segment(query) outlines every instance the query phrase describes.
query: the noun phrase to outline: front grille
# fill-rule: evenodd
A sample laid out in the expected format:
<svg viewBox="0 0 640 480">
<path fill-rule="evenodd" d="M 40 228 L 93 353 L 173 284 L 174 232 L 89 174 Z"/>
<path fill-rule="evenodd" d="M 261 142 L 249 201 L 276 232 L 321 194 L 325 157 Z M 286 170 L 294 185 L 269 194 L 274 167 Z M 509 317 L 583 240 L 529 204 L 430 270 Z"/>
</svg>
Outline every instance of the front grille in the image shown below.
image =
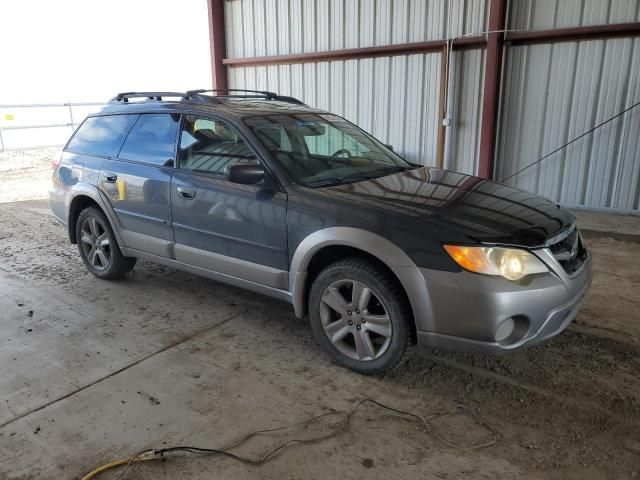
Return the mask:
<svg viewBox="0 0 640 480">
<path fill-rule="evenodd" d="M 549 246 L 549 249 L 557 261 L 563 268 L 567 274 L 571 275 L 579 270 L 587 258 L 587 251 L 582 241 L 581 237 L 577 228 L 573 227 L 570 234 L 556 243 Z"/>
</svg>

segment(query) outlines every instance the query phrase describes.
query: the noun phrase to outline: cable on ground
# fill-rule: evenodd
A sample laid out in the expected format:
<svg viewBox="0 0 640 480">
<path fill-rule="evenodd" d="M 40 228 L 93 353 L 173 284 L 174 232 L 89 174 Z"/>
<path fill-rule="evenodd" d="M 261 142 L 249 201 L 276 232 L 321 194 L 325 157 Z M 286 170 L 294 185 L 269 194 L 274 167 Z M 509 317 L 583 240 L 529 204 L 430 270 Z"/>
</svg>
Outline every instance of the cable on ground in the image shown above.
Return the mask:
<svg viewBox="0 0 640 480">
<path fill-rule="evenodd" d="M 216 455 L 226 457 L 251 466 L 260 466 L 271 460 L 288 448 L 297 445 L 306 445 L 318 443 L 337 436 L 348 431 L 353 417 L 357 410 L 364 404 L 371 404 L 399 418 L 416 422 L 423 427 L 425 432 L 431 435 L 449 447 L 475 450 L 485 448 L 496 443 L 500 437 L 499 433 L 487 423 L 479 419 L 471 411 L 464 409 L 472 418 L 491 432 L 491 438 L 487 441 L 469 446 L 461 445 L 446 439 L 435 433 L 428 422 L 433 419 L 451 414 L 443 411 L 424 416 L 389 406 L 370 398 L 366 398 L 361 400 L 349 410 L 335 410 L 311 417 L 296 424 L 252 432 L 243 436 L 227 445 L 219 448 L 207 448 L 192 446 L 178 446 L 156 449 L 148 449 L 141 451 L 129 458 L 118 460 L 100 466 L 85 475 L 81 480 L 91 480 L 104 471 L 121 466 L 125 467 L 112 480 L 121 480 L 133 463 L 154 460 L 165 460 L 167 454 L 182 452 L 199 455 Z M 261 457 L 253 458 L 233 453 L 229 451 L 255 437 L 270 434 L 294 427 L 301 427 L 308 426 L 321 419 L 340 416 L 344 417 L 331 431 L 323 435 L 307 439 L 292 439 L 274 448 Z"/>
</svg>

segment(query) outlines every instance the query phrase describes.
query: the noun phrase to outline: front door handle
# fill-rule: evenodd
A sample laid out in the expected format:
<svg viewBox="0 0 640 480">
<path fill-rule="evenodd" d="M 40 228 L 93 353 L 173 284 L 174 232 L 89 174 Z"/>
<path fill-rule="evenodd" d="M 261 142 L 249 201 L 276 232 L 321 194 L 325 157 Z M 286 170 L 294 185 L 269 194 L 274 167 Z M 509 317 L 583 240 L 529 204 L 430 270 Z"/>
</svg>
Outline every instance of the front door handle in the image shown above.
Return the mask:
<svg viewBox="0 0 640 480">
<path fill-rule="evenodd" d="M 106 182 L 111 183 L 115 183 L 117 180 L 117 175 L 113 173 L 107 173 L 106 172 L 105 177 Z"/>
<path fill-rule="evenodd" d="M 177 187 L 177 191 L 180 196 L 185 199 L 194 199 L 196 195 L 196 191 L 195 190 L 183 187 Z"/>
</svg>

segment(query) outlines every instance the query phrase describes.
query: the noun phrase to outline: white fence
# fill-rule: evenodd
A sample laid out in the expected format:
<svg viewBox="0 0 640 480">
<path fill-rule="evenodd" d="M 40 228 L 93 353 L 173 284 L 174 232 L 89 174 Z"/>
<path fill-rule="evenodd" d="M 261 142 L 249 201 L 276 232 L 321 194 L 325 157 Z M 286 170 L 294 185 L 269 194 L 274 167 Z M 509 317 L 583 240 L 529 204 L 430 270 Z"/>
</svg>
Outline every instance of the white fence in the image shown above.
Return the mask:
<svg viewBox="0 0 640 480">
<path fill-rule="evenodd" d="M 82 103 L 21 104 L 7 105 L 0 105 L 0 152 L 15 150 L 23 150 L 64 145 L 71 134 L 87 115 L 96 110 L 105 103 L 91 102 Z"/>
</svg>

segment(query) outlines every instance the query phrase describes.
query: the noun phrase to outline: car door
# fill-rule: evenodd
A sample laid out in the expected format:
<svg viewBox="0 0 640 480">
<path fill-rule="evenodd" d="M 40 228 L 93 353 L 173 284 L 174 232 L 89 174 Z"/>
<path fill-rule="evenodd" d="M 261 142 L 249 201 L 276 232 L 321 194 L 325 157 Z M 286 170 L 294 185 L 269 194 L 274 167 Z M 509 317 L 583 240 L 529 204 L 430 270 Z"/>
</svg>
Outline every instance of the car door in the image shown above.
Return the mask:
<svg viewBox="0 0 640 480">
<path fill-rule="evenodd" d="M 172 256 L 173 232 L 171 225 L 170 184 L 174 169 L 176 146 L 180 115 L 173 113 L 147 113 L 139 115 L 128 134 L 116 158 L 109 158 L 103 165 L 99 175 L 99 187 L 106 195 L 117 217 L 125 247 L 165 257 Z"/>
<path fill-rule="evenodd" d="M 288 256 L 286 230 L 286 193 L 262 183 L 251 185 L 233 183 L 227 180 L 224 174 L 225 166 L 237 162 L 259 162 L 255 152 L 238 130 L 226 121 L 197 115 L 185 115 L 183 120 L 178 151 L 178 166 L 172 179 L 171 192 L 172 213 L 175 242 L 174 252 L 176 260 L 274 288 L 286 289 L 288 285 Z"/>
</svg>

